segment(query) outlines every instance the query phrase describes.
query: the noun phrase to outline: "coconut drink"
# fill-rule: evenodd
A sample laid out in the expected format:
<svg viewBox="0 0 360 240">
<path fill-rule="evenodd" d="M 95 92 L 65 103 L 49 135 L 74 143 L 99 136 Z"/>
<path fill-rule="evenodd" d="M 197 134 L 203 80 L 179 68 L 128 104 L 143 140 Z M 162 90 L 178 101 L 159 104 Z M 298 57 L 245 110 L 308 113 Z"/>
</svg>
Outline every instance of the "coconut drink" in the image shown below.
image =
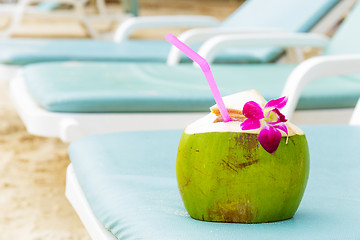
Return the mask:
<svg viewBox="0 0 360 240">
<path fill-rule="evenodd" d="M 254 102 L 264 108 L 267 103 L 261 95 L 253 90 L 224 97 L 224 103 L 233 121 L 223 122 L 216 105 L 211 108 L 211 113 L 186 127 L 182 135 L 178 150 L 176 167 L 178 186 L 185 207 L 191 217 L 199 220 L 221 222 L 256 223 L 270 222 L 288 219 L 294 215 L 301 201 L 306 186 L 309 173 L 309 155 L 307 141 L 303 131 L 288 121 L 284 123 L 287 129 L 287 133 L 280 129 L 281 134 L 280 141 L 274 150 L 259 142 L 259 135 L 262 127 L 251 130 L 244 130 L 241 125 L 248 119 L 242 112 L 247 103 Z M 265 116 L 262 120 L 265 125 Z"/>
<path fill-rule="evenodd" d="M 309 153 L 306 139 L 304 133 L 294 125 L 290 123 L 280 111 L 287 104 L 287 96 L 267 102 L 261 95 L 254 90 L 239 93 L 222 98 L 207 61 L 170 33 L 165 36 L 168 41 L 199 65 L 204 74 L 217 105 L 211 107 L 211 113 L 186 127 L 183 133 L 179 144 L 176 167 L 178 186 L 183 202 L 190 216 L 197 220 L 223 222 L 258 223 L 278 221 L 291 218 L 295 213 L 301 201 L 306 186 L 309 173 Z"/>
</svg>

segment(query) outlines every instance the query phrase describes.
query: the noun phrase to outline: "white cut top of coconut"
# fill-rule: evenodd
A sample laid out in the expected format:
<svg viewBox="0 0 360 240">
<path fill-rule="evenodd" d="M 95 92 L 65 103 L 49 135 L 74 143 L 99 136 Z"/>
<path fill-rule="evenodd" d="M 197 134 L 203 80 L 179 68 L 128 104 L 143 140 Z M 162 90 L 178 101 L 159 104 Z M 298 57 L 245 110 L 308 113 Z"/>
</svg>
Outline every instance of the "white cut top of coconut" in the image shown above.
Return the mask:
<svg viewBox="0 0 360 240">
<path fill-rule="evenodd" d="M 237 93 L 223 97 L 223 100 L 226 107 L 228 109 L 242 110 L 245 104 L 250 101 L 254 101 L 258 103 L 259 105 L 263 107 L 265 106 L 267 102 L 257 91 L 252 89 L 253 90 L 249 90 Z M 213 111 L 214 109 L 218 109 L 217 104 L 216 104 L 209 108 Z"/>
<path fill-rule="evenodd" d="M 258 134 L 261 129 L 247 130 L 242 130 L 240 126 L 241 122 L 240 121 L 220 122 L 215 122 L 217 118 L 216 114 L 210 112 L 209 114 L 186 127 L 184 132 L 187 134 L 203 133 L 212 132 L 242 132 Z M 242 110 L 245 103 L 249 101 L 253 101 L 257 102 L 260 106 L 265 106 L 267 102 L 256 90 L 249 90 L 247 91 L 241 92 L 227 96 L 223 98 L 226 108 L 229 109 Z M 302 135 L 305 133 L 289 121 L 285 123 L 287 124 L 289 136 L 294 135 Z M 211 110 L 217 109 L 217 105 L 211 106 Z M 281 131 L 283 136 L 287 135 Z"/>
<path fill-rule="evenodd" d="M 239 121 L 231 121 L 226 123 L 224 122 L 214 122 L 217 118 L 216 114 L 210 113 L 209 114 L 186 127 L 184 131 L 187 134 L 207 133 L 210 132 L 240 132 L 258 134 L 261 128 L 252 130 L 242 130 L 240 126 L 241 122 Z M 303 131 L 291 122 L 287 121 L 285 124 L 287 125 L 289 136 L 296 135 L 304 135 Z M 286 134 L 281 130 L 282 136 L 286 136 Z"/>
</svg>

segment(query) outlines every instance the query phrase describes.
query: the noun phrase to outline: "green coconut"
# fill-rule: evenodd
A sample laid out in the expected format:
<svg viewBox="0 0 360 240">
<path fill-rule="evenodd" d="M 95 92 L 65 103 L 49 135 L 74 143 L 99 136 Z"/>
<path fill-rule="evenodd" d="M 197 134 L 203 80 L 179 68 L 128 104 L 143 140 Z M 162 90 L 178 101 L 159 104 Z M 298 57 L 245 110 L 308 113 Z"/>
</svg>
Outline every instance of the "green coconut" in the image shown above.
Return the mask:
<svg viewBox="0 0 360 240">
<path fill-rule="evenodd" d="M 264 150 L 258 140 L 259 130 L 241 131 L 239 120 L 226 123 L 217 121 L 218 117 L 215 113 L 210 114 L 188 126 L 184 131 L 179 144 L 176 167 L 178 186 L 185 207 L 192 218 L 205 221 L 249 223 L 260 223 L 284 220 L 293 217 L 300 204 L 307 183 L 309 172 L 309 154 L 307 142 L 304 132 L 289 122 L 286 123 L 288 128 L 289 134 L 288 142 L 286 142 L 286 135 L 283 135 L 281 142 L 275 153 L 271 154 Z M 231 106 L 231 110 L 241 109 L 247 101 L 255 101 L 264 106 L 267 102 L 255 91 L 247 91 L 224 98 L 225 106 Z"/>
</svg>

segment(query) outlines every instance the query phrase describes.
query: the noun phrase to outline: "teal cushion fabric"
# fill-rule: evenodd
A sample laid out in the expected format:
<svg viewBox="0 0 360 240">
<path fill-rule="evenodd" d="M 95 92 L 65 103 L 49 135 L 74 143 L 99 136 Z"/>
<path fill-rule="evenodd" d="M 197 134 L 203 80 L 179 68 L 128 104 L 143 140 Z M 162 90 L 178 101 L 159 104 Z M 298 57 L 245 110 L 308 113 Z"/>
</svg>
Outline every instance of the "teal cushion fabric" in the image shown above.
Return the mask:
<svg viewBox="0 0 360 240">
<path fill-rule="evenodd" d="M 163 41 L 137 40 L 130 41 L 119 44 L 114 42 L 86 39 L 14 39 L 9 40 L 0 40 L 0 63 L 19 65 L 23 65 L 40 62 L 61 61 L 73 60 L 86 61 L 143 61 L 164 62 L 171 47 L 169 43 Z"/>
<path fill-rule="evenodd" d="M 38 104 L 48 110 L 56 112 L 179 112 L 208 111 L 210 106 L 215 104 L 208 85 L 201 70 L 188 64 L 171 67 L 161 64 L 135 64 L 80 62 L 66 62 L 31 65 L 26 67 L 24 71 L 24 77 L 28 90 Z M 268 100 L 279 97 L 287 78 L 293 69 L 293 65 L 274 64 L 224 65 L 217 64 L 212 66 L 212 71 L 221 93 L 223 96 L 250 89 L 256 89 Z M 335 77 L 320 79 L 310 84 L 303 93 L 297 109 L 312 109 L 353 107 L 360 95 L 360 78 L 355 76 Z"/>
<path fill-rule="evenodd" d="M 106 61 L 158 61 L 165 62 L 171 45 L 165 41 L 132 40 L 127 42 L 117 43 L 107 41 L 89 40 L 51 39 L 47 40 L 31 39 L 0 40 L 0 63 L 19 65 L 23 65 L 31 63 L 41 62 L 71 60 Z M 234 27 L 238 29 L 261 28 L 279 28 L 291 31 L 307 31 L 313 26 L 339 1 L 337 0 L 319 0 L 314 3 L 312 0 L 277 0 L 268 6 L 267 0 L 251 0 L 232 15 L 229 20 L 219 27 Z M 277 48 L 262 48 L 260 49 L 232 50 L 226 51 L 220 54 L 216 61 L 226 62 L 231 61 L 267 62 L 276 59 L 281 51 Z M 188 61 L 189 58 L 183 57 L 183 60 Z M 193 47 L 197 49 L 198 45 Z"/>
<path fill-rule="evenodd" d="M 180 130 L 118 133 L 86 137 L 71 144 L 69 152 L 78 180 L 93 212 L 102 224 L 107 229 L 118 239 L 152 239 L 156 240 L 165 239 L 237 239 L 242 240 L 273 239 L 280 240 L 341 239 L 358 240 L 360 235 L 360 179 L 359 175 L 360 169 L 359 154 L 360 128 L 347 126 L 310 126 L 304 128 L 309 144 L 311 161 L 309 181 L 303 199 L 297 212 L 292 219 L 275 223 L 261 224 L 239 224 L 203 222 L 190 218 L 184 207 L 177 189 L 176 174 L 176 154 L 181 132 Z"/>
<path fill-rule="evenodd" d="M 360 21 L 360 2 L 359 0 L 350 13 L 345 19 L 343 23 L 340 26 L 338 30 L 331 40 L 327 48 L 326 49 L 325 54 L 331 55 L 332 54 L 351 54 L 360 53 L 360 33 L 359 29 Z"/>
<path fill-rule="evenodd" d="M 274 29 L 279 29 L 292 32 L 307 32 L 332 8 L 340 1 L 338 0 L 319 0 L 315 1 L 311 0 L 303 0 L 299 1 L 295 0 L 270 0 L 248 0 L 228 18 L 222 23 L 221 28 L 228 28 L 261 29 L 267 28 Z M 224 61 L 224 56 L 241 56 L 237 60 L 241 61 L 256 62 L 270 62 L 276 59 L 282 51 L 281 48 L 272 48 L 260 46 L 256 48 L 243 48 L 227 49 L 215 59 L 219 61 Z"/>
<path fill-rule="evenodd" d="M 332 8 L 340 1 L 338 0 L 319 0 L 315 1 L 311 0 L 304 0 L 300 1 L 292 0 L 248 0 L 222 23 L 221 27 L 227 28 L 246 27 L 254 28 L 255 29 L 261 27 L 282 29 L 290 31 L 297 31 L 304 32 L 309 30 Z"/>
</svg>

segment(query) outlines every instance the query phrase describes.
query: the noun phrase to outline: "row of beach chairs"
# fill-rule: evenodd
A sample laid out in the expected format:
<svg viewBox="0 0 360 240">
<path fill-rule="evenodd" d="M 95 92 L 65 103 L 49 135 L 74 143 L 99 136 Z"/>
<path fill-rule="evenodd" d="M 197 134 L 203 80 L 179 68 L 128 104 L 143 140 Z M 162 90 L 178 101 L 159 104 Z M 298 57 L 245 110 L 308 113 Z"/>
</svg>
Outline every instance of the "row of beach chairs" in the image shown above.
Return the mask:
<svg viewBox="0 0 360 240">
<path fill-rule="evenodd" d="M 0 39 L 0 60 L 5 78 L 10 78 L 10 92 L 16 108 L 28 131 L 35 135 L 60 138 L 64 141 L 73 142 L 68 150 L 72 164 L 68 166 L 66 195 L 93 239 L 324 239 L 359 238 L 360 187 L 358 179 L 359 170 L 360 104 L 356 104 L 360 96 L 360 2 L 353 0 L 302 0 L 248 0 L 226 20 L 220 23 L 212 17 L 196 16 L 137 17 L 125 21 L 115 33 L 114 41 L 84 40 Z M 309 142 L 311 159 L 311 175 L 302 204 L 294 218 L 277 224 L 245 225 L 201 222 L 193 220 L 186 213 L 176 187 L 175 166 L 176 153 L 181 131 L 186 125 L 207 113 L 214 102 L 201 70 L 191 64 L 187 58 L 165 41 L 135 40 L 129 39 L 131 32 L 140 28 L 179 26 L 205 26 L 182 33 L 179 38 L 192 47 L 211 63 L 211 68 L 223 96 L 250 89 L 256 89 L 268 100 L 288 95 L 289 101 L 283 112 L 289 119 L 301 124 L 307 123 L 320 124 L 303 127 Z M 323 48 L 323 54 L 296 64 L 282 63 L 288 48 L 310 47 Z M 350 9 L 352 9 L 333 36 L 329 38 L 321 34 L 330 31 Z M 304 60 L 298 48 L 291 52 L 292 60 Z M 323 125 L 335 122 L 349 125 Z"/>
</svg>

